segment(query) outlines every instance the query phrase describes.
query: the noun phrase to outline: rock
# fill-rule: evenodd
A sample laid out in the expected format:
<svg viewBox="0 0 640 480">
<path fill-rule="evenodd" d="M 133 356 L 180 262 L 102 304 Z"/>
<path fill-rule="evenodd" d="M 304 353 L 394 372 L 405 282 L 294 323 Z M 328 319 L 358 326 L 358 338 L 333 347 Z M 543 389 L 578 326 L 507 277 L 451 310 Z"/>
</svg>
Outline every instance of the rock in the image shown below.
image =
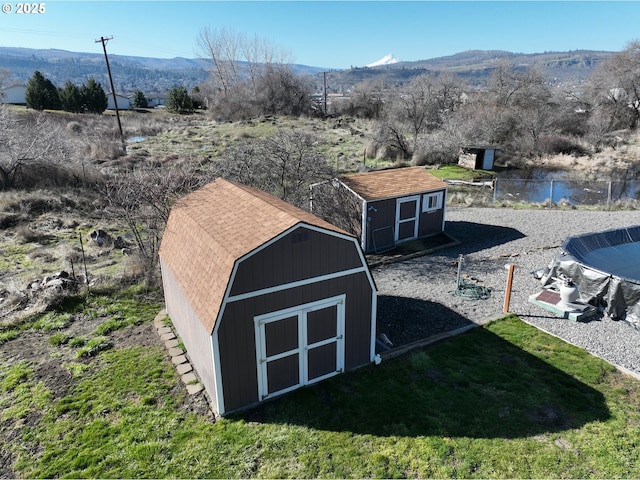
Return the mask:
<svg viewBox="0 0 640 480">
<path fill-rule="evenodd" d="M 108 243 L 111 243 L 111 238 L 109 234 L 103 230 L 99 229 L 92 231 L 88 236 L 88 240 L 92 241 L 95 245 L 102 246 Z"/>
<path fill-rule="evenodd" d="M 113 243 L 113 247 L 116 249 L 124 249 L 128 247 L 129 243 L 124 240 L 121 236 L 117 236 Z"/>
</svg>

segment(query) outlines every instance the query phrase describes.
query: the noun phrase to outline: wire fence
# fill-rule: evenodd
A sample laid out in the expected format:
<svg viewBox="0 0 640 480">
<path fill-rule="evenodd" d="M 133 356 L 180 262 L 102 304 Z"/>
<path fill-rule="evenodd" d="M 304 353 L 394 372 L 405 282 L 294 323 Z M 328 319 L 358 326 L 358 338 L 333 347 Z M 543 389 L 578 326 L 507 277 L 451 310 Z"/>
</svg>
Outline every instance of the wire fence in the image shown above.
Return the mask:
<svg viewBox="0 0 640 480">
<path fill-rule="evenodd" d="M 603 209 L 614 209 L 618 208 L 633 209 L 640 209 L 640 181 L 597 181 L 575 180 L 549 180 L 502 178 L 498 178 L 490 181 L 479 182 L 449 181 L 449 201 L 458 204 L 477 205 L 520 204 L 543 204 L 547 206 L 585 206 Z"/>
</svg>

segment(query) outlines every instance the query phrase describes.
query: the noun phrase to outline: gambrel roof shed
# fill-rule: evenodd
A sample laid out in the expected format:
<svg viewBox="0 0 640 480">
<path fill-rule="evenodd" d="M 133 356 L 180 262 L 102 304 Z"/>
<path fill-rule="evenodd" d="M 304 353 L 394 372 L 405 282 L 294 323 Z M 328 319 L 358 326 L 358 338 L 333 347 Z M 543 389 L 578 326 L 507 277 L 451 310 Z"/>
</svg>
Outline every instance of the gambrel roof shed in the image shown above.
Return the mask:
<svg viewBox="0 0 640 480">
<path fill-rule="evenodd" d="M 262 191 L 223 179 L 218 179 L 203 188 L 184 197 L 172 209 L 159 252 L 167 310 L 211 399 L 215 412 L 222 414 L 257 403 L 267 398 L 314 382 L 326 377 L 374 361 L 376 288 L 356 239 L 337 227 Z"/>
<path fill-rule="evenodd" d="M 362 248 L 366 252 L 375 252 L 391 248 L 400 243 L 437 234 L 444 230 L 444 224 L 447 184 L 431 174 L 422 167 L 417 166 L 367 172 L 343 176 L 333 181 L 312 185 L 312 209 L 313 213 L 341 227 L 360 238 Z"/>
</svg>

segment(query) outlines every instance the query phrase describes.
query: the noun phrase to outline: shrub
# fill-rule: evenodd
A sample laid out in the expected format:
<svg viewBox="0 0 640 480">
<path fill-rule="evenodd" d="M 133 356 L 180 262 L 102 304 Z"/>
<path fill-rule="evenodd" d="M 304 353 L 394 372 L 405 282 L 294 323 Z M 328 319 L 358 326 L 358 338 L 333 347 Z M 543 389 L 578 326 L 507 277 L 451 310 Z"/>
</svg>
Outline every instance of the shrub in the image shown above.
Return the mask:
<svg viewBox="0 0 640 480">
<path fill-rule="evenodd" d="M 42 238 L 46 237 L 46 235 L 37 233 L 28 226 L 20 226 L 16 231 L 16 238 L 22 243 L 29 243 L 34 242 Z"/>
<path fill-rule="evenodd" d="M 20 222 L 21 218 L 18 214 L 0 214 L 0 229 L 8 229 L 16 226 Z"/>
<path fill-rule="evenodd" d="M 118 318 L 112 318 L 107 320 L 98 326 L 95 331 L 99 335 L 106 335 L 114 331 L 122 329 L 126 327 L 128 323 L 122 319 Z"/>
<path fill-rule="evenodd" d="M 76 348 L 84 346 L 87 342 L 83 337 L 73 337 L 69 342 L 69 346 Z"/>
<path fill-rule="evenodd" d="M 103 336 L 98 336 L 90 340 L 82 347 L 78 351 L 76 355 L 79 358 L 91 357 L 96 355 L 102 351 L 112 348 L 112 344 L 107 337 Z"/>
<path fill-rule="evenodd" d="M 78 377 L 91 368 L 90 366 L 83 363 L 73 362 L 62 365 L 71 373 L 73 377 Z M 64 406 L 61 410 L 64 411 Z M 62 400 L 60 403 L 62 404 Z"/>
<path fill-rule="evenodd" d="M 561 154 L 583 156 L 589 154 L 588 149 L 584 147 L 579 140 L 570 137 L 557 135 L 550 135 L 539 138 L 538 147 L 541 153 L 551 155 Z"/>
<path fill-rule="evenodd" d="M 119 142 L 106 139 L 98 139 L 90 145 L 90 157 L 95 160 L 101 160 L 105 159 L 114 160 L 126 154 Z"/>
<path fill-rule="evenodd" d="M 18 337 L 19 333 L 19 330 L 15 329 L 11 329 L 0 332 L 0 345 L 1 345 L 5 343 Z"/>
<path fill-rule="evenodd" d="M 71 338 L 71 337 L 63 333 L 60 332 L 53 335 L 49 338 L 49 343 L 53 346 L 59 346 L 67 344 Z"/>
<path fill-rule="evenodd" d="M 48 312 L 33 324 L 33 327 L 38 330 L 41 330 L 46 332 L 54 330 L 61 330 L 65 328 L 70 324 L 72 319 L 71 314 L 67 313 L 61 314 L 54 312 Z"/>
<path fill-rule="evenodd" d="M 19 385 L 29 380 L 33 373 L 32 369 L 29 363 L 24 361 L 22 361 L 12 366 L 6 371 L 2 372 L 4 377 L 0 384 L 1 389 L 5 391 L 12 391 Z"/>
</svg>

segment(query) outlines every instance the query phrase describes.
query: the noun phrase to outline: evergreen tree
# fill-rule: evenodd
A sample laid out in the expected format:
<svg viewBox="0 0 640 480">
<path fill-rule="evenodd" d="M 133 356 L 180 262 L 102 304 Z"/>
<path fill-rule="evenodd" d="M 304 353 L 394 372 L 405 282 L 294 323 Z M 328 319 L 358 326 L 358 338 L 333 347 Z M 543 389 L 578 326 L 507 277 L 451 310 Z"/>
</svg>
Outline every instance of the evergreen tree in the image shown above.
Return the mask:
<svg viewBox="0 0 640 480">
<path fill-rule="evenodd" d="M 138 89 L 137 88 L 134 92 L 133 97 L 133 107 L 136 108 L 147 108 L 148 106 L 148 102 L 143 92 Z"/>
<path fill-rule="evenodd" d="M 101 113 L 107 109 L 108 103 L 107 95 L 106 94 L 100 83 L 96 82 L 93 77 L 89 77 L 87 83 L 82 85 L 81 90 L 83 101 L 83 110 L 90 113 Z"/>
<path fill-rule="evenodd" d="M 82 113 L 84 101 L 80 88 L 68 80 L 63 88 L 59 90 L 59 95 L 62 107 L 66 111 L 74 113 Z"/>
<path fill-rule="evenodd" d="M 26 92 L 25 94 L 26 98 L 27 106 L 36 110 L 53 109 L 58 109 L 61 107 L 57 89 L 50 80 L 45 78 L 39 71 L 35 71 L 33 75 L 27 83 Z"/>
<path fill-rule="evenodd" d="M 187 91 L 184 87 L 174 87 L 168 91 L 165 104 L 168 111 L 180 113 L 188 113 L 193 111 L 193 103 Z"/>
</svg>

